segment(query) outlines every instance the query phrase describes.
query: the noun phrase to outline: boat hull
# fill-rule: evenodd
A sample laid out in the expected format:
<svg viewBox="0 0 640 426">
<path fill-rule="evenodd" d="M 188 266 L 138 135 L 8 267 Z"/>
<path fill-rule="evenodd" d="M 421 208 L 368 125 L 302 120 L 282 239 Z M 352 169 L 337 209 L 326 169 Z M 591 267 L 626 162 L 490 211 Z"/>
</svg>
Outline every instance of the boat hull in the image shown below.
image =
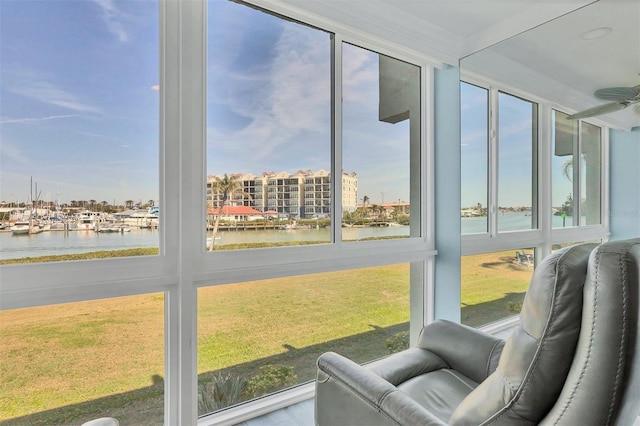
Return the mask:
<svg viewBox="0 0 640 426">
<path fill-rule="evenodd" d="M 26 228 L 19 227 L 21 228 L 11 228 L 12 235 L 27 235 L 31 232 L 29 232 L 29 227 L 24 227 Z"/>
</svg>

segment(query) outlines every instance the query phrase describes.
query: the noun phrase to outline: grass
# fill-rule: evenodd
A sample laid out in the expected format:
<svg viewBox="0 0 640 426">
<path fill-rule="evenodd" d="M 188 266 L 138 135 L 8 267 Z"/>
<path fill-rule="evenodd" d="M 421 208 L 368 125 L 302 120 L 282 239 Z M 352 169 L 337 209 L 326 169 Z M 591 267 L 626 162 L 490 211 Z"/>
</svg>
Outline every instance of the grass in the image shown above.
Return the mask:
<svg viewBox="0 0 640 426">
<path fill-rule="evenodd" d="M 161 424 L 163 419 L 164 329 L 163 294 L 152 294 L 5 311 L 0 313 L 0 421 L 3 425 L 24 424 L 78 424 L 95 417 L 113 416 L 128 424 Z M 261 366 L 276 364 L 292 366 L 300 382 L 312 380 L 315 373 L 315 360 L 320 353 L 330 350 L 339 352 L 360 363 L 388 354 L 385 339 L 409 328 L 409 265 L 403 264 L 200 288 L 198 292 L 198 365 L 199 381 L 206 384 L 215 374 L 249 378 L 259 374 Z M 507 302 L 522 296 L 532 269 L 512 264 L 513 251 L 463 257 L 463 321 L 474 325 L 483 324 L 508 315 Z"/>
<path fill-rule="evenodd" d="M 409 267 L 405 264 L 285 278 L 199 289 L 198 297 L 199 372 L 215 371 L 233 365 L 250 363 L 257 358 L 264 358 L 295 353 L 299 355 L 307 349 L 331 341 L 409 322 Z M 315 372 L 312 361 L 307 370 L 305 365 L 298 365 L 296 372 L 301 379 L 310 380 Z M 363 361 L 370 359 L 371 343 L 352 350 Z M 380 350 L 385 351 L 384 339 L 374 343 Z M 255 371 L 242 371 L 245 375 Z"/>
<path fill-rule="evenodd" d="M 99 251 L 84 253 L 57 255 L 52 255 L 36 257 L 29 257 L 14 259 L 4 259 L 0 260 L 0 265 L 5 265 L 31 263 L 53 262 L 77 260 L 99 259 L 136 256 L 157 255 L 159 251 L 158 248 L 135 248 L 129 249 L 107 251 Z"/>
<path fill-rule="evenodd" d="M 140 394 L 132 401 L 126 401 L 126 395 L 109 401 L 99 401 L 106 395 L 125 394 L 131 390 L 154 386 L 153 375 L 164 375 L 164 311 L 162 294 L 147 295 L 13 310 L 0 312 L 0 377 L 0 419 L 8 419 L 42 411 L 40 416 L 15 422 L 18 424 L 65 424 L 86 421 L 86 415 L 76 404 L 91 400 L 98 400 L 91 410 L 103 410 L 111 403 L 130 405 L 140 399 Z M 162 395 L 162 387 L 159 391 L 147 388 L 146 394 Z M 67 405 L 68 409 L 54 410 Z"/>
<path fill-rule="evenodd" d="M 483 325 L 505 317 L 508 313 L 508 303 L 516 303 L 523 300 L 533 269 L 529 267 L 517 264 L 514 260 L 514 251 L 503 251 L 462 257 L 461 264 L 461 298 L 462 302 L 461 319 L 464 324 L 475 326 Z"/>
</svg>

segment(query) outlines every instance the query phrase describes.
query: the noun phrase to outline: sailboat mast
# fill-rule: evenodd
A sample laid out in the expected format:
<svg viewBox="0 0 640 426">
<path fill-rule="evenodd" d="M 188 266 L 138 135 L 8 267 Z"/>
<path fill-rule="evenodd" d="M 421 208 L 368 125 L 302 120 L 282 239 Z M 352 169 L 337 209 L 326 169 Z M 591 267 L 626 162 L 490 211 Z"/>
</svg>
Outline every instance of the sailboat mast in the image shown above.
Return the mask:
<svg viewBox="0 0 640 426">
<path fill-rule="evenodd" d="M 33 192 L 33 178 L 31 175 L 30 182 L 30 193 L 31 205 L 31 209 L 29 213 L 29 233 L 30 235 L 33 231 L 33 211 L 34 207 Z"/>
</svg>

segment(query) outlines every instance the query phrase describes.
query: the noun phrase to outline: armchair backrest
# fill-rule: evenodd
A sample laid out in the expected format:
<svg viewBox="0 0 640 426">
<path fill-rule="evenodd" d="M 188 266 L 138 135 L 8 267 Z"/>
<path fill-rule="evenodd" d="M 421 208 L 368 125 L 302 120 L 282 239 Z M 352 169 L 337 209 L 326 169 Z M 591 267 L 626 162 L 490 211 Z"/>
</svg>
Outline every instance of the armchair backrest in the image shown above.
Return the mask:
<svg viewBox="0 0 640 426">
<path fill-rule="evenodd" d="M 546 257 L 534 271 L 522 308 L 519 327 L 507 340 L 496 371 L 471 392 L 456 409 L 450 420 L 450 424 L 495 424 L 514 425 L 538 423 L 552 407 L 559 396 L 572 363 L 578 340 L 583 306 L 582 294 L 585 281 L 589 255 L 597 244 L 583 244 L 561 249 Z"/>
<path fill-rule="evenodd" d="M 640 238 L 630 240 L 609 242 L 601 245 L 591 253 L 584 293 L 584 305 L 581 330 L 575 355 L 565 385 L 557 402 L 542 423 L 546 425 L 630 425 L 636 422 L 640 413 L 640 335 L 639 316 Z"/>
</svg>

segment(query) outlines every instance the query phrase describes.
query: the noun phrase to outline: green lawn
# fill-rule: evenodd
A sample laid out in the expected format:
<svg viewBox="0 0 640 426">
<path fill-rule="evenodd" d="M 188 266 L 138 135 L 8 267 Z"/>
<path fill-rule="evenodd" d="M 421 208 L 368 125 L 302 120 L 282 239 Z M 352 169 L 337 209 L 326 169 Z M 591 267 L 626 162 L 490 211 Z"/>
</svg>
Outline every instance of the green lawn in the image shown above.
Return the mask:
<svg viewBox="0 0 640 426">
<path fill-rule="evenodd" d="M 522 301 L 532 275 L 533 268 L 517 264 L 514 260 L 514 251 L 505 251 L 501 252 L 487 253 L 462 257 L 461 264 L 461 298 L 462 302 L 461 319 L 464 324 L 477 327 L 503 318 L 508 314 L 507 309 L 509 302 L 517 302 Z"/>
<path fill-rule="evenodd" d="M 89 419 L 108 415 L 118 418 L 125 424 L 161 424 L 163 417 L 164 332 L 164 303 L 162 294 L 154 294 L 5 311 L 0 312 L 0 419 L 3 424 L 78 424 Z M 216 371 L 247 379 L 259 374 L 261 365 L 274 364 L 294 367 L 297 382 L 312 380 L 315 372 L 314 361 L 320 353 L 330 350 L 339 352 L 361 363 L 388 354 L 385 339 L 408 328 L 409 312 L 409 265 L 403 264 L 209 287 L 198 289 L 198 372 L 202 383 L 212 380 Z M 472 324 L 483 324 L 507 315 L 506 302 L 514 297 L 521 297 L 532 270 L 513 265 L 511 252 L 501 253 L 463 258 L 463 321 Z"/>
</svg>

